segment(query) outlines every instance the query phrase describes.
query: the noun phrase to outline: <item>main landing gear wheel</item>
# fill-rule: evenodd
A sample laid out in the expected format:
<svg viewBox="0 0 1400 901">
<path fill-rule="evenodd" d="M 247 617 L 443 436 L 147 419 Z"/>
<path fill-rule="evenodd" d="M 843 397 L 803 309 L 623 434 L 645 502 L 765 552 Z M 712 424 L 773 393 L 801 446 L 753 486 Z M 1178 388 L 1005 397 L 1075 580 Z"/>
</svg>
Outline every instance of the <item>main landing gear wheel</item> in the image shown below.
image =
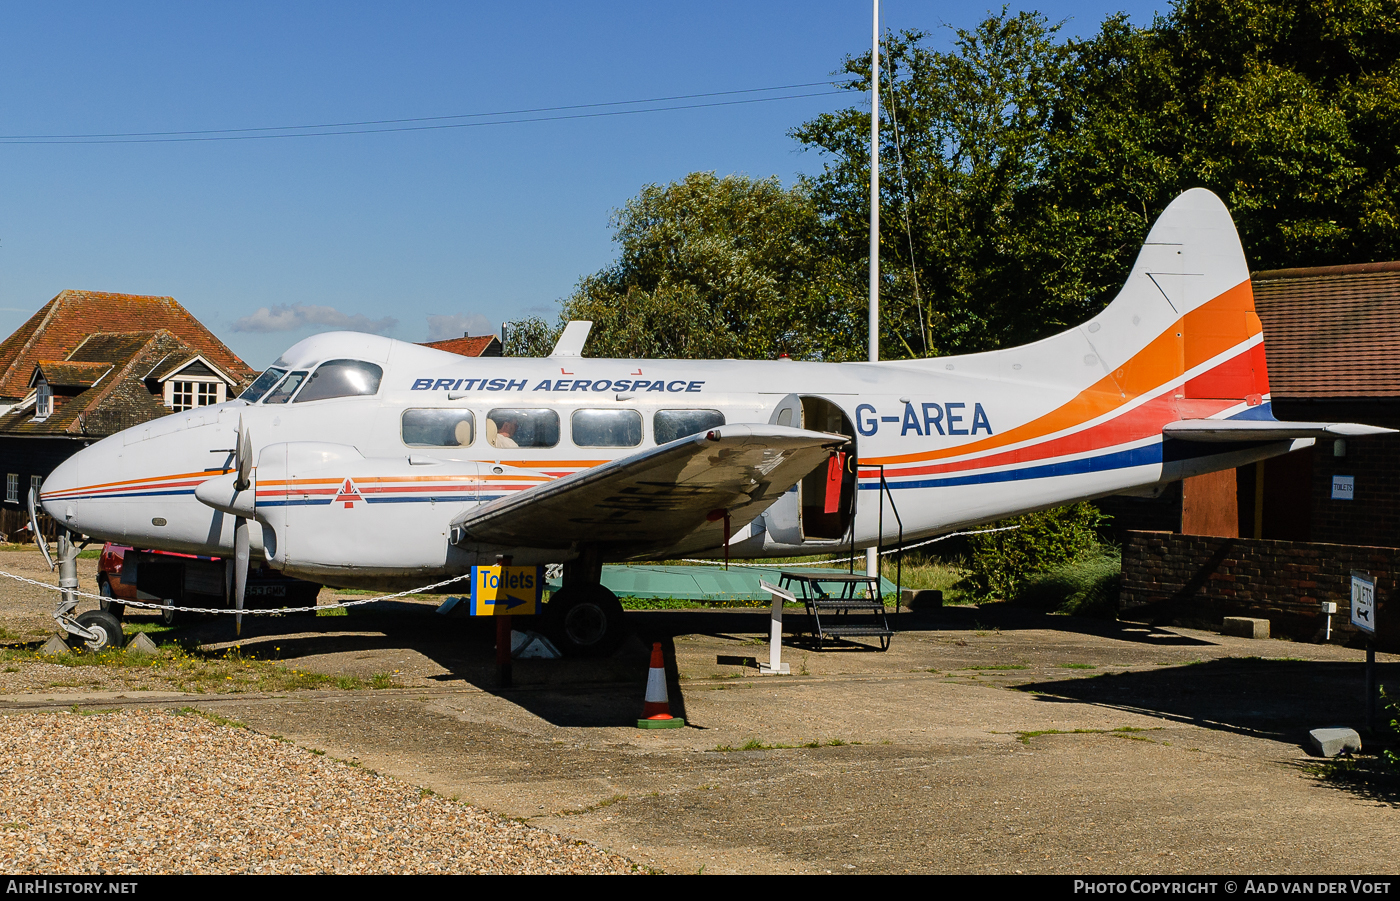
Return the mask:
<svg viewBox="0 0 1400 901">
<path fill-rule="evenodd" d="M 92 610 L 78 615 L 76 619 L 78 623 L 95 634 L 96 638 L 82 640 L 85 647 L 94 652 L 106 650 L 120 649 L 124 644 L 124 636 L 120 621 L 107 610 Z"/>
<path fill-rule="evenodd" d="M 99 603 L 100 609 L 109 613 L 119 620 L 124 616 L 125 605 L 116 600 L 114 592 L 108 579 L 104 578 L 99 581 L 99 595 L 103 598 Z"/>
<path fill-rule="evenodd" d="M 173 606 L 169 607 L 162 607 L 160 611 L 163 624 L 167 626 L 175 626 L 181 617 L 181 614 L 173 609 L 176 600 L 172 599 L 162 602 Z"/>
<path fill-rule="evenodd" d="M 616 596 L 603 585 L 568 586 L 553 594 L 545 610 L 549 631 L 561 651 L 566 655 L 590 657 L 606 656 L 616 650 L 625 636 L 625 620 L 623 610 Z"/>
</svg>

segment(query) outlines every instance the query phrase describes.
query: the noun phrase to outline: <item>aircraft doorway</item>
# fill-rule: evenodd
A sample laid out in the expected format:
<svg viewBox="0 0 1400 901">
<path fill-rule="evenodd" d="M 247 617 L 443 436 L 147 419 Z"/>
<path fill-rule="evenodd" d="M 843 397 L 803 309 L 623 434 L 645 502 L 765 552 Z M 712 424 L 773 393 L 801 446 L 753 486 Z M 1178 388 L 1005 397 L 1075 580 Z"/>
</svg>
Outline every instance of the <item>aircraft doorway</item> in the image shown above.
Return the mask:
<svg viewBox="0 0 1400 901">
<path fill-rule="evenodd" d="M 801 539 L 805 541 L 837 541 L 846 537 L 853 519 L 857 486 L 856 451 L 856 433 L 851 420 L 838 405 L 822 397 L 789 395 L 782 399 L 770 418 L 771 423 L 845 435 L 849 440 L 828 463 L 820 466 L 801 480 L 797 488 L 796 509 Z"/>
</svg>

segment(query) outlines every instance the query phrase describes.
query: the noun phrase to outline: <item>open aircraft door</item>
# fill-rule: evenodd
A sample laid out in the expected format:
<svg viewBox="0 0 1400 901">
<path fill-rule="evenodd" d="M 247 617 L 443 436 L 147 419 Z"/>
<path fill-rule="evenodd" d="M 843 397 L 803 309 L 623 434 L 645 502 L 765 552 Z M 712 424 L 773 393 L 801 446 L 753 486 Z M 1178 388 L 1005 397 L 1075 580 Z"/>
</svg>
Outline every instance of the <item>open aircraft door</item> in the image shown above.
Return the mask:
<svg viewBox="0 0 1400 901">
<path fill-rule="evenodd" d="M 770 416 L 769 423 L 847 435 L 849 442 L 780 499 L 764 514 L 764 525 L 772 541 L 785 545 L 802 545 L 806 544 L 835 545 L 848 538 L 854 515 L 857 492 L 856 433 L 852 422 L 839 405 L 824 397 L 790 394 L 780 400 Z"/>
</svg>

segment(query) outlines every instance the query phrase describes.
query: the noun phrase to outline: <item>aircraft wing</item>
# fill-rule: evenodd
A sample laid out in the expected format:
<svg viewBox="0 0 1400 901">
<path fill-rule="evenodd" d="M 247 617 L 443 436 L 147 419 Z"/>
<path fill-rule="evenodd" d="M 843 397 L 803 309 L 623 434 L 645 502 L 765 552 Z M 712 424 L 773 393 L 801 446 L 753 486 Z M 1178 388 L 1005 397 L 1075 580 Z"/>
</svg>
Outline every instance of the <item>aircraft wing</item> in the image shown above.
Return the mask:
<svg viewBox="0 0 1400 901">
<path fill-rule="evenodd" d="M 1202 442 L 1220 443 L 1283 440 L 1303 438 L 1348 438 L 1393 433 L 1392 429 L 1353 423 L 1290 422 L 1271 420 L 1256 420 L 1234 419 L 1226 420 L 1198 419 L 1172 422 L 1164 426 L 1162 432 L 1165 437 Z"/>
<path fill-rule="evenodd" d="M 579 544 L 627 544 L 629 551 L 670 547 L 705 526 L 722 529 L 723 510 L 730 513 L 731 528 L 735 531 L 756 517 L 848 440 L 845 436 L 774 425 L 733 424 L 723 426 L 541 484 L 461 515 L 451 523 L 454 542 L 545 548 L 566 548 Z"/>
</svg>

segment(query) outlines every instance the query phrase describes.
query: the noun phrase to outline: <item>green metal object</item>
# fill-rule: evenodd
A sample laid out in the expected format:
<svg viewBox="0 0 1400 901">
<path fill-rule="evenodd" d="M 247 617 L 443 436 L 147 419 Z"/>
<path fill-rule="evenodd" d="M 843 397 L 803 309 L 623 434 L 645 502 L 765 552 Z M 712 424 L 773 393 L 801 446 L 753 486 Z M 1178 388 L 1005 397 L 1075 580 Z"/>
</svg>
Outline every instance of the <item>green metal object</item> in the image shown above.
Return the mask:
<svg viewBox="0 0 1400 901">
<path fill-rule="evenodd" d="M 602 568 L 602 584 L 619 597 L 656 598 L 671 598 L 680 600 L 767 601 L 771 597 L 759 587 L 760 580 L 779 585 L 782 566 L 767 568 L 733 566 L 727 570 L 721 565 L 668 565 L 635 564 L 631 565 L 607 565 Z M 894 582 L 888 579 L 881 579 L 882 595 L 888 595 L 897 591 Z M 809 573 L 838 572 L 844 574 L 845 570 L 802 567 L 800 571 Z M 552 583 L 548 586 L 551 591 L 558 590 L 559 584 Z"/>
<path fill-rule="evenodd" d="M 686 721 L 682 718 L 675 717 L 666 719 L 639 719 L 636 727 L 646 729 L 664 729 L 683 728 Z"/>
</svg>

